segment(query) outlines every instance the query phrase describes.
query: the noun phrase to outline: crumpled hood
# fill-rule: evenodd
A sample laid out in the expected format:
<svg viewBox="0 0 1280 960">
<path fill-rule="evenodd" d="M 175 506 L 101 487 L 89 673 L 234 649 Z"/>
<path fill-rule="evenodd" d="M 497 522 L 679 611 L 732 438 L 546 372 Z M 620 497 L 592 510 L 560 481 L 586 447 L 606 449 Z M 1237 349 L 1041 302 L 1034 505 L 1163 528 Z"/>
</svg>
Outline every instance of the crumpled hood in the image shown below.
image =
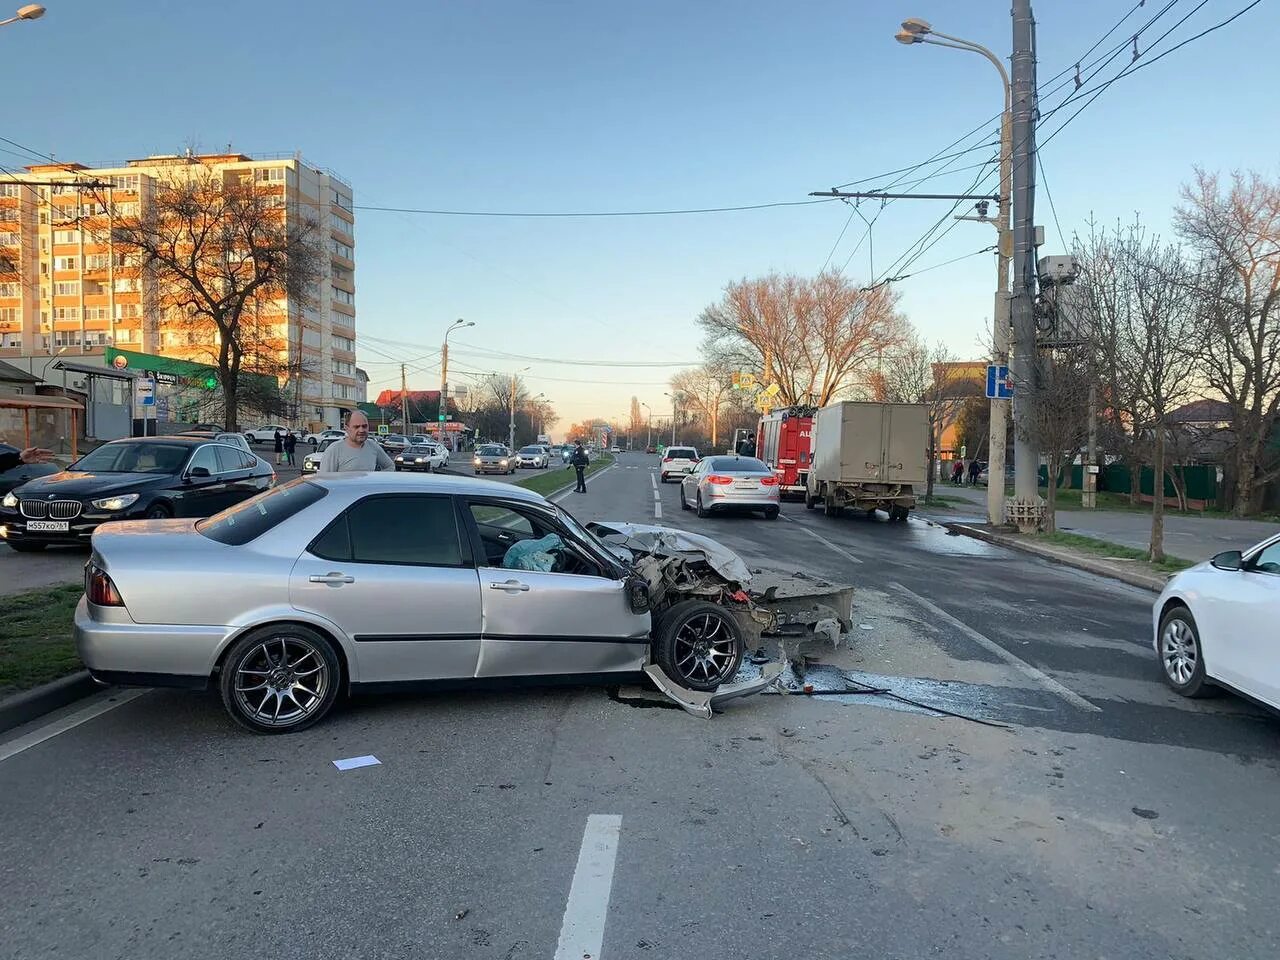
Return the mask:
<svg viewBox="0 0 1280 960">
<path fill-rule="evenodd" d="M 608 544 L 616 544 L 637 552 L 649 554 L 698 554 L 719 575 L 744 587 L 750 583 L 752 575 L 747 563 L 730 549 L 709 537 L 669 527 L 629 522 L 594 521 L 585 526 Z"/>
</svg>

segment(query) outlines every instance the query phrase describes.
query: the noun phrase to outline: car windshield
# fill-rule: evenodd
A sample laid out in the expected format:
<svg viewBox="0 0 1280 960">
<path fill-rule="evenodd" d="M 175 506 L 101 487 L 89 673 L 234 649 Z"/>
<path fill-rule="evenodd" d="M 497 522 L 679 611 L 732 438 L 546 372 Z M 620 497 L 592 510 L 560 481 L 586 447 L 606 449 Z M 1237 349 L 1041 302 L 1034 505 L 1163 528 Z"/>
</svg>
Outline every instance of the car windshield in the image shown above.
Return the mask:
<svg viewBox="0 0 1280 960">
<path fill-rule="evenodd" d="M 543 453 L 543 448 L 536 446 L 528 446 L 521 448 L 520 453 L 522 454 L 535 455 Z"/>
<path fill-rule="evenodd" d="M 434 451 L 433 446 L 418 444 L 408 448 L 406 452 L 411 454 L 424 456 L 431 455 Z"/>
<path fill-rule="evenodd" d="M 502 456 L 506 453 L 505 448 L 495 445 L 483 445 L 477 449 L 476 453 L 480 456 Z"/>
<path fill-rule="evenodd" d="M 163 474 L 176 473 L 186 460 L 192 447 L 186 444 L 143 441 L 139 442 L 129 441 L 108 443 L 91 452 L 72 465 L 72 470 L 101 473 L 148 473 Z"/>
<path fill-rule="evenodd" d="M 672 447 L 667 449 L 667 457 L 674 459 L 697 459 L 696 451 L 692 448 L 676 447 Z"/>
<path fill-rule="evenodd" d="M 324 440 L 318 445 L 317 452 L 322 452 L 328 449 L 338 438 L 329 438 Z"/>
<path fill-rule="evenodd" d="M 297 479 L 275 487 L 197 523 L 195 528 L 205 537 L 227 545 L 243 545 L 255 539 L 284 520 L 324 497 L 328 493 L 323 487 L 301 479 Z"/>
<path fill-rule="evenodd" d="M 770 468 L 762 461 L 756 458 L 748 457 L 716 457 L 709 460 L 709 469 L 714 472 L 729 473 L 771 473 Z"/>
</svg>

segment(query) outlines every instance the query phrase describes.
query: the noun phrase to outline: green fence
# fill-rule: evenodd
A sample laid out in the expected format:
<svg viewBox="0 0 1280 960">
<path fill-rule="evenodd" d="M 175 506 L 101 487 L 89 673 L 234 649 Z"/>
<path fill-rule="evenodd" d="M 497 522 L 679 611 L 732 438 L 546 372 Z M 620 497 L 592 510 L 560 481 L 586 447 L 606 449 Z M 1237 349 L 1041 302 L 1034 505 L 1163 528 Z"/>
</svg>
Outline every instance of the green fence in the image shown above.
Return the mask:
<svg viewBox="0 0 1280 960">
<path fill-rule="evenodd" d="M 1194 465 L 1181 468 L 1179 475 L 1185 482 L 1188 499 L 1215 502 L 1218 494 L 1217 468 L 1211 465 Z M 1099 478 L 1098 489 L 1119 493 L 1129 493 L 1133 473 L 1129 467 L 1119 464 L 1112 464 L 1103 468 Z M 1139 492 L 1148 497 L 1153 496 L 1154 472 L 1149 466 L 1141 470 Z M 1071 465 L 1068 487 L 1072 489 L 1082 489 L 1083 466 Z M 1167 474 L 1164 481 L 1164 497 L 1174 499 L 1177 495 L 1172 480 Z M 1047 467 L 1041 466 L 1039 473 L 1039 481 L 1042 486 L 1047 483 Z M 1068 472 L 1064 470 L 1059 479 L 1065 479 Z"/>
</svg>

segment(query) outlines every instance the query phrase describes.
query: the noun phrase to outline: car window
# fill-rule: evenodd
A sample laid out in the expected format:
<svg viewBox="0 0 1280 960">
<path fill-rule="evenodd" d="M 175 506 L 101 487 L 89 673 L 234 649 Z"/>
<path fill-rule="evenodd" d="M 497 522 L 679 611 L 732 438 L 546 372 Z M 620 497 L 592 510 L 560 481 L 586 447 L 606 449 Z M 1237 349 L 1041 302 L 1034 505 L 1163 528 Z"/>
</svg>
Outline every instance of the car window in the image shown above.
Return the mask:
<svg viewBox="0 0 1280 960">
<path fill-rule="evenodd" d="M 356 503 L 326 529 L 310 548 L 312 553 L 325 559 L 366 563 L 456 567 L 465 565 L 453 503 L 450 497 L 415 495 L 386 495 L 366 498 Z"/>
<path fill-rule="evenodd" d="M 737 472 L 769 472 L 769 468 L 761 460 L 751 457 L 717 457 L 704 460 L 700 463 L 709 465 L 707 469 L 714 471 Z"/>
<path fill-rule="evenodd" d="M 208 538 L 227 545 L 244 545 L 324 497 L 328 491 L 318 485 L 299 479 L 273 488 L 197 523 L 196 530 Z"/>
<path fill-rule="evenodd" d="M 668 449 L 668 456 L 672 458 L 683 459 L 697 459 L 696 453 L 693 448 L 681 447 L 673 447 Z"/>
<path fill-rule="evenodd" d="M 207 445 L 199 448 L 193 456 L 188 467 L 188 472 L 202 467 L 208 470 L 211 475 L 218 474 L 221 470 L 216 453 L 217 447 L 213 445 Z"/>
<path fill-rule="evenodd" d="M 469 506 L 479 528 L 485 552 L 481 565 L 497 568 L 595 576 L 604 576 L 598 564 L 564 541 L 554 526 L 535 515 L 501 505 L 475 503 Z"/>
<path fill-rule="evenodd" d="M 1271 574 L 1280 574 L 1280 541 L 1271 545 L 1259 553 L 1252 562 L 1250 569 Z"/>
<path fill-rule="evenodd" d="M 212 448 L 216 454 L 218 469 L 214 471 L 224 473 L 237 472 L 245 468 L 243 451 L 226 445 L 218 445 Z"/>
<path fill-rule="evenodd" d="M 477 523 L 511 533 L 522 538 L 534 536 L 534 526 L 528 518 L 506 507 L 487 504 L 472 504 L 470 508 L 473 516 Z"/>
<path fill-rule="evenodd" d="M 189 446 L 162 442 L 142 442 L 124 441 L 104 444 L 77 461 L 71 468 L 78 471 L 96 472 L 176 473 L 189 453 Z"/>
</svg>

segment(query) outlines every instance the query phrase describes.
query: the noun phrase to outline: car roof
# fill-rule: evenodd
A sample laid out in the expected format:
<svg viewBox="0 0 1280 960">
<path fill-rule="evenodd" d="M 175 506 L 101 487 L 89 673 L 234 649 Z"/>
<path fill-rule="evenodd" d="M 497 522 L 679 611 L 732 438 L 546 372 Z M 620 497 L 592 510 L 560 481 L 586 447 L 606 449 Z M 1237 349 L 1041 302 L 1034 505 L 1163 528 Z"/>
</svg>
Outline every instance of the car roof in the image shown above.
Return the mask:
<svg viewBox="0 0 1280 960">
<path fill-rule="evenodd" d="M 522 487 L 486 479 L 434 474 L 414 475 L 389 471 L 329 473 L 310 476 L 306 480 L 328 488 L 341 486 L 345 489 L 355 487 L 359 493 L 417 492 L 457 495 L 496 496 L 533 503 L 546 503 L 546 497 Z"/>
<path fill-rule="evenodd" d="M 104 445 L 113 445 L 151 443 L 166 443 L 172 445 L 193 446 L 213 442 L 211 438 L 206 436 L 172 435 L 158 435 L 145 437 L 123 438 L 109 441 Z"/>
</svg>

